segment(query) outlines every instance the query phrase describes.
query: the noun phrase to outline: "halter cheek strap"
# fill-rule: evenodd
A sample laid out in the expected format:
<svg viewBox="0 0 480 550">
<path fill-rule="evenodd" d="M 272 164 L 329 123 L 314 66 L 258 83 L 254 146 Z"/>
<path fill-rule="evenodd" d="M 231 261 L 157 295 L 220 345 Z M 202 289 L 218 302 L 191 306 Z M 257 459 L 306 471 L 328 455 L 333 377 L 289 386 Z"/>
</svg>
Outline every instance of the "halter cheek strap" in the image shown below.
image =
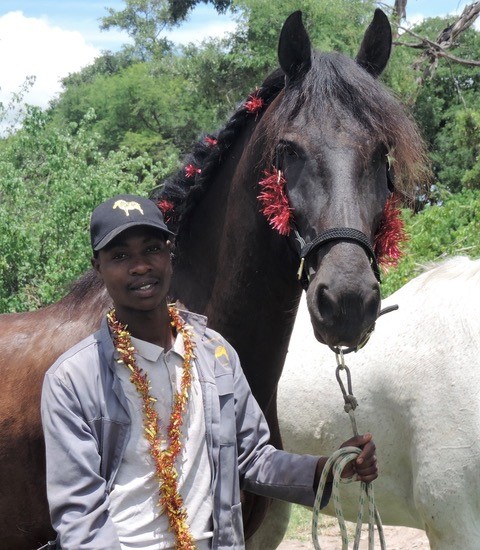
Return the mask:
<svg viewBox="0 0 480 550">
<path fill-rule="evenodd" d="M 293 232 L 300 258 L 300 266 L 297 275 L 304 289 L 307 290 L 314 269 L 308 266 L 308 258 L 324 244 L 335 241 L 349 241 L 359 245 L 364 249 L 370 259 L 370 263 L 376 279 L 380 282 L 380 272 L 375 253 L 368 237 L 361 231 L 351 228 L 333 228 L 325 230 L 312 241 L 307 244 L 296 228 L 294 228 Z"/>
</svg>

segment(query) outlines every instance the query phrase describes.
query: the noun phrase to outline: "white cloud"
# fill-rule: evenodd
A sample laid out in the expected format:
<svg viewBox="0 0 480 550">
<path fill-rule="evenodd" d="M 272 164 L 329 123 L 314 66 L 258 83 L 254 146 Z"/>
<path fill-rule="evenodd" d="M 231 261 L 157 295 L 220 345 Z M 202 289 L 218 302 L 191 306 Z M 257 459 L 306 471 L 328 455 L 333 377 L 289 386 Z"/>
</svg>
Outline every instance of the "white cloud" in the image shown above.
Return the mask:
<svg viewBox="0 0 480 550">
<path fill-rule="evenodd" d="M 27 76 L 36 76 L 36 82 L 24 99 L 28 103 L 42 107 L 46 107 L 50 99 L 61 91 L 60 79 L 77 70 L 91 63 L 101 53 L 98 49 L 88 44 L 80 32 L 74 31 L 67 31 L 50 24 L 47 19 L 32 18 L 26 17 L 19 11 L 14 11 L 0 17 L 0 101 L 6 106 L 13 92 L 18 92 Z"/>
</svg>

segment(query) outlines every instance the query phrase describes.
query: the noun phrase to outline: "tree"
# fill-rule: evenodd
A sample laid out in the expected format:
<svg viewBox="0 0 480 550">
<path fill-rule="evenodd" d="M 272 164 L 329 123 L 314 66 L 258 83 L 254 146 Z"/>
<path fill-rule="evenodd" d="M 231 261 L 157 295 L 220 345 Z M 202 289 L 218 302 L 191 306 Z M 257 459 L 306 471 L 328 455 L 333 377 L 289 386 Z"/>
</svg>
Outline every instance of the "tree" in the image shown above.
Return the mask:
<svg viewBox="0 0 480 550">
<path fill-rule="evenodd" d="M 442 203 L 427 207 L 421 212 L 415 215 L 410 211 L 403 211 L 409 240 L 405 247 L 405 253 L 398 267 L 383 277 L 382 292 L 384 296 L 391 294 L 421 272 L 427 265 L 441 260 L 449 256 L 462 254 L 475 258 L 480 257 L 480 189 L 463 191 L 455 194 L 444 194 Z"/>
<path fill-rule="evenodd" d="M 105 155 L 98 150 L 98 136 L 91 132 L 93 113 L 89 112 L 73 134 L 69 129 L 60 130 L 49 125 L 48 115 L 35 108 L 29 108 L 23 129 L 3 143 L 0 152 L 0 246 L 2 253 L 0 260 L 0 312 L 34 309 L 52 302 L 64 295 L 66 283 L 76 278 L 88 267 L 90 252 L 88 237 L 89 216 L 94 206 L 116 193 L 133 192 L 145 195 L 176 165 L 176 156 L 160 166 L 147 155 L 133 157 L 124 149 Z"/>
<path fill-rule="evenodd" d="M 146 60 L 158 58 L 172 50 L 172 44 L 161 33 L 178 25 L 187 17 L 189 11 L 201 2 L 206 4 L 211 3 L 217 11 L 223 12 L 232 5 L 232 0 L 126 0 L 126 7 L 122 10 L 116 10 L 112 8 L 106 8 L 109 14 L 101 19 L 101 30 L 107 30 L 114 27 L 125 31 L 133 40 L 133 46 L 125 46 L 126 51 L 132 53 L 142 60 Z"/>
<path fill-rule="evenodd" d="M 228 8 L 232 7 L 234 0 L 168 0 L 171 17 L 175 22 L 179 22 L 185 19 L 190 11 L 197 5 L 201 3 L 208 4 L 212 4 L 218 13 L 224 13 Z"/>
</svg>

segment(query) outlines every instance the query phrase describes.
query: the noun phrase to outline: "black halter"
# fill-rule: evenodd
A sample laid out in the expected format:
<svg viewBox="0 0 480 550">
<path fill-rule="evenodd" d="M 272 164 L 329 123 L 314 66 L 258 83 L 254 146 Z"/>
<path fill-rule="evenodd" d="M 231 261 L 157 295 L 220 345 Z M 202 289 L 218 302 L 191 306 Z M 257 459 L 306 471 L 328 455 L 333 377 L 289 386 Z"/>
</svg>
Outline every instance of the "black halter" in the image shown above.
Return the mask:
<svg viewBox="0 0 480 550">
<path fill-rule="evenodd" d="M 362 232 L 352 228 L 333 228 L 325 230 L 312 241 L 308 243 L 305 241 L 296 228 L 294 226 L 293 231 L 295 239 L 295 245 L 300 257 L 300 264 L 297 275 L 303 289 L 307 291 L 311 276 L 314 272 L 313 268 L 308 266 L 308 257 L 326 243 L 334 241 L 347 241 L 356 243 L 362 247 L 370 260 L 371 267 L 378 282 L 381 283 L 380 272 L 376 256 L 369 238 Z M 390 192 L 394 191 L 394 180 L 390 161 L 387 156 L 387 184 Z"/>
<path fill-rule="evenodd" d="M 295 237 L 296 248 L 300 257 L 300 265 L 297 274 L 298 278 L 301 283 L 304 290 L 307 290 L 311 276 L 314 270 L 308 266 L 308 258 L 323 245 L 329 242 L 336 241 L 342 241 L 353 242 L 361 246 L 365 251 L 370 260 L 371 267 L 377 280 L 380 282 L 380 273 L 374 250 L 368 237 L 361 231 L 351 228 L 332 228 L 324 231 L 310 242 L 305 241 L 296 228 L 294 228 L 293 233 Z"/>
</svg>

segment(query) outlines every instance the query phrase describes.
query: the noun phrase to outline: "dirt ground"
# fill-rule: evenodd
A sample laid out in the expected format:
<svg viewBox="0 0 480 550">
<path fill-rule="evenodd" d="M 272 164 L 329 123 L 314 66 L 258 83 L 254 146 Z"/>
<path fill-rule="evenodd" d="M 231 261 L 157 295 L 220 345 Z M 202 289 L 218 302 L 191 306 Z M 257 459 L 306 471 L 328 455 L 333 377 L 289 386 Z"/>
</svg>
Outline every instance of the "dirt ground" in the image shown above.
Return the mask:
<svg viewBox="0 0 480 550">
<path fill-rule="evenodd" d="M 420 530 L 401 527 L 383 526 L 386 546 L 387 550 L 429 550 L 428 540 L 424 532 Z M 334 533 L 333 529 L 320 536 L 320 544 L 322 550 L 342 550 L 341 540 L 338 533 Z M 306 542 L 291 540 L 284 540 L 277 549 L 282 550 L 314 550 L 313 542 Z M 368 533 L 366 530 L 362 536 L 360 549 L 364 550 L 368 549 Z M 380 544 L 378 540 L 378 536 L 376 533 L 375 540 L 375 549 L 380 549 Z M 353 539 L 351 539 L 351 547 L 353 547 Z"/>
</svg>

